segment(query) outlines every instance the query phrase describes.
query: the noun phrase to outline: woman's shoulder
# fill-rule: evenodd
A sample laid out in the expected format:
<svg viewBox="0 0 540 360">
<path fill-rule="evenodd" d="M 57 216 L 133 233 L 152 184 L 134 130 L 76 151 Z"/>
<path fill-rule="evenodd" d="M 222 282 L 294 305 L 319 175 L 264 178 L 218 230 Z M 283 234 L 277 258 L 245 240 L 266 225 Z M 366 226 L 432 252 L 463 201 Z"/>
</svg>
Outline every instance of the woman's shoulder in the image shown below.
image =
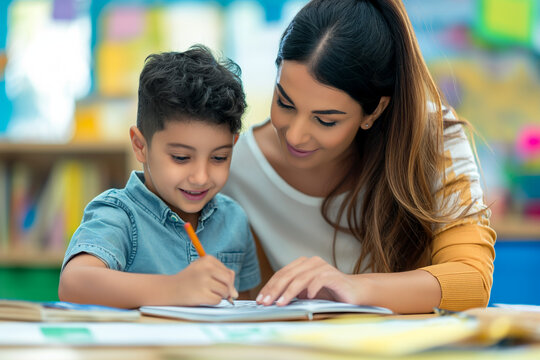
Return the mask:
<svg viewBox="0 0 540 360">
<path fill-rule="evenodd" d="M 460 118 L 454 108 L 448 105 L 443 104 L 441 107 L 443 132 L 444 152 L 448 151 L 450 148 L 461 147 L 469 148 L 470 146 L 466 131 L 466 124 L 468 123 Z M 436 108 L 434 104 L 430 102 L 428 105 L 428 109 L 431 114 L 435 112 Z"/>
<path fill-rule="evenodd" d="M 276 140 L 272 138 L 272 129 L 268 120 L 261 123 L 253 125 L 241 134 L 239 139 L 234 148 L 233 153 L 233 160 L 231 166 L 231 171 L 237 171 L 239 167 L 246 168 L 246 166 L 255 162 L 261 167 L 265 167 L 272 163 L 275 156 L 276 148 L 275 144 L 270 143 Z"/>
</svg>

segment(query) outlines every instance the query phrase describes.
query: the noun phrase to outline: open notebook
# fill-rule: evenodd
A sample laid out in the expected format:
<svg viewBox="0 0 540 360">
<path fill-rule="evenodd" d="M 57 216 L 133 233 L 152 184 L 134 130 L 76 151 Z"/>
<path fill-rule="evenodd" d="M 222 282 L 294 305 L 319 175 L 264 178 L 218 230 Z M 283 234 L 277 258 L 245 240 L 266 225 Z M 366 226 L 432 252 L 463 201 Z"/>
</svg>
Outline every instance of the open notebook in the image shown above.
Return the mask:
<svg viewBox="0 0 540 360">
<path fill-rule="evenodd" d="M 238 300 L 234 302 L 234 306 L 224 300 L 219 304 L 215 306 L 182 307 L 180 306 L 144 306 L 139 309 L 142 314 L 163 317 L 177 318 L 186 320 L 197 321 L 226 322 L 224 321 L 258 321 L 281 320 L 304 319 L 312 319 L 314 314 L 339 313 L 360 313 L 383 314 L 392 314 L 391 310 L 382 307 L 366 306 L 359 306 L 345 303 L 323 300 L 295 300 L 285 306 L 279 306 L 273 305 L 269 306 L 257 305 L 255 301 L 249 300 Z"/>
</svg>

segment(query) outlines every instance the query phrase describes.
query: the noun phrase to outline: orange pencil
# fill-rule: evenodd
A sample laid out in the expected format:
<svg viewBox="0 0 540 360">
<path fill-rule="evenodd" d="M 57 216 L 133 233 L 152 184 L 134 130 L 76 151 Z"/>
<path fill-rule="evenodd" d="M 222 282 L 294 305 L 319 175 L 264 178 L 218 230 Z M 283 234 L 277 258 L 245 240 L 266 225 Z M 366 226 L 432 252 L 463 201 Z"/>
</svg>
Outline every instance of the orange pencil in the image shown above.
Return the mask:
<svg viewBox="0 0 540 360">
<path fill-rule="evenodd" d="M 206 255 L 206 253 L 195 232 L 192 226 L 189 222 L 186 222 L 184 226 L 185 229 L 198 254 L 201 258 L 202 257 Z M 230 295 L 227 299 L 227 301 L 232 305 L 234 305 L 233 299 Z"/>
</svg>

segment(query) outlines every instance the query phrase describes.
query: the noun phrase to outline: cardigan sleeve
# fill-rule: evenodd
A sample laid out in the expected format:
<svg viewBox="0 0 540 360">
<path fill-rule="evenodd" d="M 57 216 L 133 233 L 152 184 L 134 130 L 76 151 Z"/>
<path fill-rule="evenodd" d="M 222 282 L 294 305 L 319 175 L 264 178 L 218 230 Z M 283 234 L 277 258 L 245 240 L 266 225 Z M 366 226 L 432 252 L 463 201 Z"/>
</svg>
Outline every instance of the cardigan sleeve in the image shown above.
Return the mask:
<svg viewBox="0 0 540 360">
<path fill-rule="evenodd" d="M 496 234 L 489 226 L 475 223 L 469 223 L 452 227 L 438 234 L 434 239 L 432 251 L 432 265 L 421 268 L 431 273 L 439 282 L 442 294 L 439 308 L 458 311 L 474 307 L 485 307 L 488 303 L 492 284 L 493 264 L 495 255 L 494 246 Z"/>
<path fill-rule="evenodd" d="M 440 308 L 457 311 L 475 307 L 483 307 L 488 304 L 492 285 L 495 253 L 494 248 L 496 233 L 489 225 L 490 211 L 484 203 L 479 172 L 470 144 L 461 125 L 455 125 L 445 130 L 445 178 L 441 179 L 434 190 L 439 210 L 443 215 L 451 217 L 447 223 L 434 225 L 434 236 L 431 248 L 431 260 L 430 265 L 422 268 L 437 278 L 441 288 L 441 297 Z"/>
</svg>

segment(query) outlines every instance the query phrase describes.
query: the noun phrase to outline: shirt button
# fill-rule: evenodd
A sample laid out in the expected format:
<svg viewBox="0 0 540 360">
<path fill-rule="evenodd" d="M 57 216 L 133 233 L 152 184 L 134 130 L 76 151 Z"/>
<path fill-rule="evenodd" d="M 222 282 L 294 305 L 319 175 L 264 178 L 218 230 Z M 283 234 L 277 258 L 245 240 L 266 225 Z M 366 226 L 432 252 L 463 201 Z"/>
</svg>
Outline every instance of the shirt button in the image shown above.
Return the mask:
<svg viewBox="0 0 540 360">
<path fill-rule="evenodd" d="M 178 216 L 173 214 L 170 216 L 170 220 L 174 222 L 178 222 L 179 220 Z"/>
</svg>

